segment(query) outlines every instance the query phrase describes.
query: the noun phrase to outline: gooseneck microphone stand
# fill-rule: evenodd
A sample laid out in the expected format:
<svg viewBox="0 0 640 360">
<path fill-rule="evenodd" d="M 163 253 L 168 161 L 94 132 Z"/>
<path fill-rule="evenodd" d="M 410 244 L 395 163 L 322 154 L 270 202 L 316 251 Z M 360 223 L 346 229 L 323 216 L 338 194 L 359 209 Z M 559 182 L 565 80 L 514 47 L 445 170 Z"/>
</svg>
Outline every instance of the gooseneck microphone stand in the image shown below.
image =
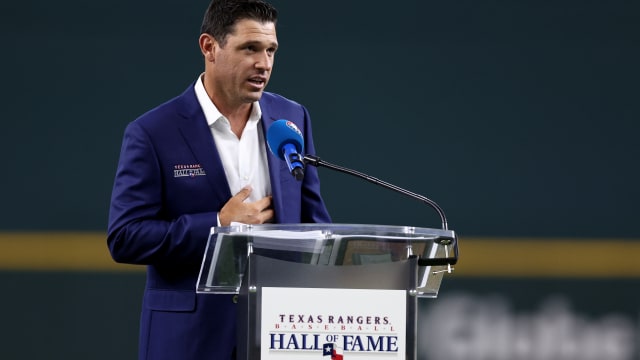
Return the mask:
<svg viewBox="0 0 640 360">
<path fill-rule="evenodd" d="M 315 167 L 324 167 L 357 177 L 405 195 L 409 197 L 420 201 L 427 204 L 437 212 L 442 222 L 442 230 L 448 230 L 448 225 L 446 217 L 441 207 L 434 201 L 426 197 L 407 190 L 392 184 L 360 172 L 327 162 L 314 155 L 307 155 L 309 154 L 303 156 L 304 165 L 309 164 Z M 450 245 L 453 241 L 454 256 L 453 258 L 446 258 L 446 265 L 456 264 L 458 257 L 458 249 L 457 242 L 449 239 L 443 239 L 438 242 L 444 245 Z"/>
<path fill-rule="evenodd" d="M 448 230 L 448 226 L 445 214 L 441 207 L 434 201 L 424 196 L 412 192 L 397 186 L 360 172 L 323 161 L 319 157 L 312 155 L 305 155 L 303 158 L 305 164 L 310 164 L 316 167 L 323 166 L 337 171 L 355 176 L 405 195 L 423 202 L 434 208 L 442 220 L 442 230 Z"/>
</svg>

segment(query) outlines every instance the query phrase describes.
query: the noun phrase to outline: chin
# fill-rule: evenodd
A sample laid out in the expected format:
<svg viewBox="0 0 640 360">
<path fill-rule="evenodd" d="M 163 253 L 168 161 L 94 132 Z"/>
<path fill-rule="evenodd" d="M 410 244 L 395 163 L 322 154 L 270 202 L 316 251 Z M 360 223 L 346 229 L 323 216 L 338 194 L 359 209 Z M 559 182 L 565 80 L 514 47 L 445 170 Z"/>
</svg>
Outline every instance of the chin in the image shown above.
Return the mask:
<svg viewBox="0 0 640 360">
<path fill-rule="evenodd" d="M 257 93 L 252 93 L 247 96 L 246 99 L 249 101 L 247 102 L 252 102 L 259 101 L 262 96 L 263 92 L 264 91 L 261 91 Z"/>
</svg>

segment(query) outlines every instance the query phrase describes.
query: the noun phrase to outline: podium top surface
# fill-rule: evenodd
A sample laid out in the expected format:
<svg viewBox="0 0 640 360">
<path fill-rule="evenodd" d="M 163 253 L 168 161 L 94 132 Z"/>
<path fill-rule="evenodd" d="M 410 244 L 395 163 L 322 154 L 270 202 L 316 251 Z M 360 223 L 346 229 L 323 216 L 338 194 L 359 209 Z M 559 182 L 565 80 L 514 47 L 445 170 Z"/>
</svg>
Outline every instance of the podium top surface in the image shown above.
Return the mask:
<svg viewBox="0 0 640 360">
<path fill-rule="evenodd" d="M 212 227 L 211 234 L 257 233 L 268 232 L 279 232 L 285 235 L 289 231 L 305 235 L 306 232 L 321 232 L 328 235 L 361 235 L 384 236 L 392 236 L 404 238 L 439 237 L 455 237 L 454 231 L 450 230 L 404 226 L 380 225 L 358 224 L 343 224 L 329 223 L 325 224 L 311 223 L 306 223 L 302 224 L 264 224 L 260 225 L 240 224 L 235 224 L 225 227 Z M 307 234 L 313 237 L 313 233 Z"/>
<path fill-rule="evenodd" d="M 241 285 L 249 254 L 251 253 L 280 260 L 318 266 L 356 266 L 407 260 L 411 255 L 419 258 L 418 264 L 428 267 L 425 273 L 427 278 L 432 278 L 433 268 L 440 266 L 455 264 L 457 260 L 457 237 L 453 230 L 449 230 L 403 226 L 348 224 L 271 224 L 259 225 L 233 224 L 227 227 L 212 227 L 197 285 L 197 291 L 201 293 L 237 293 Z M 426 286 L 428 281 L 425 277 L 421 282 Z"/>
</svg>

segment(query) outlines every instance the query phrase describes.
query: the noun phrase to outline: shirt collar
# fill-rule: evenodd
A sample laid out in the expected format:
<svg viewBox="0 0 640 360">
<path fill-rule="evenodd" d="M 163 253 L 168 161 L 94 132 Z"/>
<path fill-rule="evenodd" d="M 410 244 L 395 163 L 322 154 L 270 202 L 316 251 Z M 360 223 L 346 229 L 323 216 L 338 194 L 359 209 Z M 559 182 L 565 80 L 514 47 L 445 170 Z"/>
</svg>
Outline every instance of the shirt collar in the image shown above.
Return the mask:
<svg viewBox="0 0 640 360">
<path fill-rule="evenodd" d="M 205 117 L 210 128 L 220 119 L 224 118 L 208 95 L 204 87 L 203 80 L 204 75 L 201 74 L 195 84 L 195 90 L 196 96 L 205 116 Z M 254 101 L 248 121 L 247 126 L 256 126 L 262 115 L 260 105 L 258 101 Z"/>
</svg>

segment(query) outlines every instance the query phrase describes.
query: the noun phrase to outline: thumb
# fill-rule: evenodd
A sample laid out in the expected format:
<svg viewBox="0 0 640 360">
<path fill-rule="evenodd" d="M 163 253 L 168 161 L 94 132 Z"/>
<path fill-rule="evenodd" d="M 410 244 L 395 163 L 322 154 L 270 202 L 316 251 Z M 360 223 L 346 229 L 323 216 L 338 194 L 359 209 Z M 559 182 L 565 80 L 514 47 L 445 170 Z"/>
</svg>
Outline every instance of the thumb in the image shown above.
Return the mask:
<svg viewBox="0 0 640 360">
<path fill-rule="evenodd" d="M 248 198 L 252 190 L 250 186 L 246 186 L 240 190 L 234 197 L 235 197 L 242 202 Z"/>
</svg>

